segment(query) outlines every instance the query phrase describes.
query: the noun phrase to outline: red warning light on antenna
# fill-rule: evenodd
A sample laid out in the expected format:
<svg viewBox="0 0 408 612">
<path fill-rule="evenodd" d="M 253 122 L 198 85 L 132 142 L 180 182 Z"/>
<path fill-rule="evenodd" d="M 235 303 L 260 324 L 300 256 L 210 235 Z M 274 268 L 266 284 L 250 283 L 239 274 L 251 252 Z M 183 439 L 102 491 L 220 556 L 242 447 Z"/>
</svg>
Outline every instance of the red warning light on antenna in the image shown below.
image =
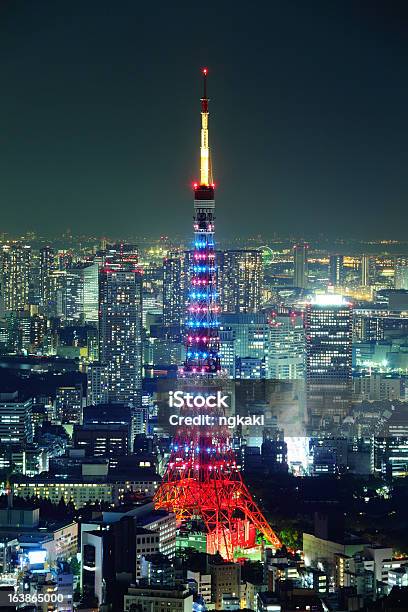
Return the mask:
<svg viewBox="0 0 408 612">
<path fill-rule="evenodd" d="M 208 68 L 204 67 L 202 71 L 205 76 L 208 74 Z"/>
</svg>

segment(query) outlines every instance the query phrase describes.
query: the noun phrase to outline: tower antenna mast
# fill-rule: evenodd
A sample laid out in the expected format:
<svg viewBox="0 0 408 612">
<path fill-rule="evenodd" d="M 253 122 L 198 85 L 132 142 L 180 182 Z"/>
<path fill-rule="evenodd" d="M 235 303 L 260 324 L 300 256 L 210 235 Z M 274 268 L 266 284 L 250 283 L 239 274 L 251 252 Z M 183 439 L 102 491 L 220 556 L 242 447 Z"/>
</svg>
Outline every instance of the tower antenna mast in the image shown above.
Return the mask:
<svg viewBox="0 0 408 612">
<path fill-rule="evenodd" d="M 209 100 L 207 96 L 207 79 L 208 71 L 207 67 L 202 69 L 203 79 L 203 96 L 201 99 L 201 132 L 200 155 L 200 185 L 209 187 L 208 186 L 212 185 L 212 178 L 210 154 L 209 141 L 209 131 L 208 127 L 209 115 L 209 111 L 208 106 Z"/>
</svg>

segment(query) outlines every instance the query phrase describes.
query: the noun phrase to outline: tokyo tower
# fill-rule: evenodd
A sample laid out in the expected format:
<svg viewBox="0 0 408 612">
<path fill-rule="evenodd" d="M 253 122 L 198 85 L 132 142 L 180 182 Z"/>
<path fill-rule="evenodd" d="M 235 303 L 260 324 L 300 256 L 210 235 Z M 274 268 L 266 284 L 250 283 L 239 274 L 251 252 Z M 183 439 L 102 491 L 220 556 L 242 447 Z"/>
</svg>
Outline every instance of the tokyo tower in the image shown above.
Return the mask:
<svg viewBox="0 0 408 612">
<path fill-rule="evenodd" d="M 179 523 L 192 519 L 202 519 L 207 531 L 207 552 L 214 554 L 217 550 L 226 560 L 232 560 L 243 551 L 255 545 L 258 531 L 273 548 L 279 548 L 281 543 L 256 504 L 241 477 L 231 445 L 231 430 L 224 426 L 206 426 L 179 426 L 175 435 L 169 460 L 162 482 L 155 496 L 155 506 L 175 513 Z M 194 239 L 185 330 L 186 360 L 179 373 L 179 388 L 206 396 L 225 385 L 220 366 L 219 345 L 216 261 L 214 242 L 215 186 L 213 182 L 209 142 L 209 113 L 207 91 L 207 68 L 202 70 L 203 78 L 203 93 L 201 107 L 200 181 L 194 184 Z M 209 416 L 216 424 L 223 411 L 216 408 L 205 408 Z M 196 414 L 202 414 L 203 408 L 196 408 Z M 189 407 L 188 415 L 194 414 L 194 408 Z"/>
</svg>

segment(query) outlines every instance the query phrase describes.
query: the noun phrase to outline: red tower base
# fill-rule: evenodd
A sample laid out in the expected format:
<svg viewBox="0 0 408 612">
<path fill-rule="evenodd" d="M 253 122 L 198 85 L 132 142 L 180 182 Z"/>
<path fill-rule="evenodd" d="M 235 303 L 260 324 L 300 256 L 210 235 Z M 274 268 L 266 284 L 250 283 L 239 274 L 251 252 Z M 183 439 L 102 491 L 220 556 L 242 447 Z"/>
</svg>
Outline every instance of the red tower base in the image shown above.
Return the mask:
<svg viewBox="0 0 408 612">
<path fill-rule="evenodd" d="M 256 544 L 256 530 L 253 524 L 248 520 L 243 520 L 237 519 L 234 523 L 233 529 L 217 529 L 207 534 L 207 553 L 212 554 L 220 553 L 222 557 L 228 559 L 230 556 L 230 550 L 253 548 Z"/>
</svg>

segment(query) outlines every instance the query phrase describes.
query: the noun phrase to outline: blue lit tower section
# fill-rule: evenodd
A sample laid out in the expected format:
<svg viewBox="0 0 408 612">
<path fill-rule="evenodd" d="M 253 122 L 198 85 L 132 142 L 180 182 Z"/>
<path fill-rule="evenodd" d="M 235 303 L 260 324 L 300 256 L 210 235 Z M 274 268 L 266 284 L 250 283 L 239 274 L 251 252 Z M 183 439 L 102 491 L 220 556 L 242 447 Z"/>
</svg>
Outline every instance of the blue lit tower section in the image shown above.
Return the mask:
<svg viewBox="0 0 408 612">
<path fill-rule="evenodd" d="M 214 197 L 215 187 L 212 177 L 211 162 L 208 133 L 208 101 L 206 89 L 207 69 L 203 68 L 203 96 L 201 100 L 201 136 L 200 159 L 200 183 L 194 183 L 194 249 L 192 255 L 190 283 L 186 321 L 186 359 L 182 372 L 207 375 L 217 373 L 220 369 L 219 344 L 219 334 L 217 282 L 216 258 L 214 244 L 214 238 L 215 202 Z"/>
</svg>

